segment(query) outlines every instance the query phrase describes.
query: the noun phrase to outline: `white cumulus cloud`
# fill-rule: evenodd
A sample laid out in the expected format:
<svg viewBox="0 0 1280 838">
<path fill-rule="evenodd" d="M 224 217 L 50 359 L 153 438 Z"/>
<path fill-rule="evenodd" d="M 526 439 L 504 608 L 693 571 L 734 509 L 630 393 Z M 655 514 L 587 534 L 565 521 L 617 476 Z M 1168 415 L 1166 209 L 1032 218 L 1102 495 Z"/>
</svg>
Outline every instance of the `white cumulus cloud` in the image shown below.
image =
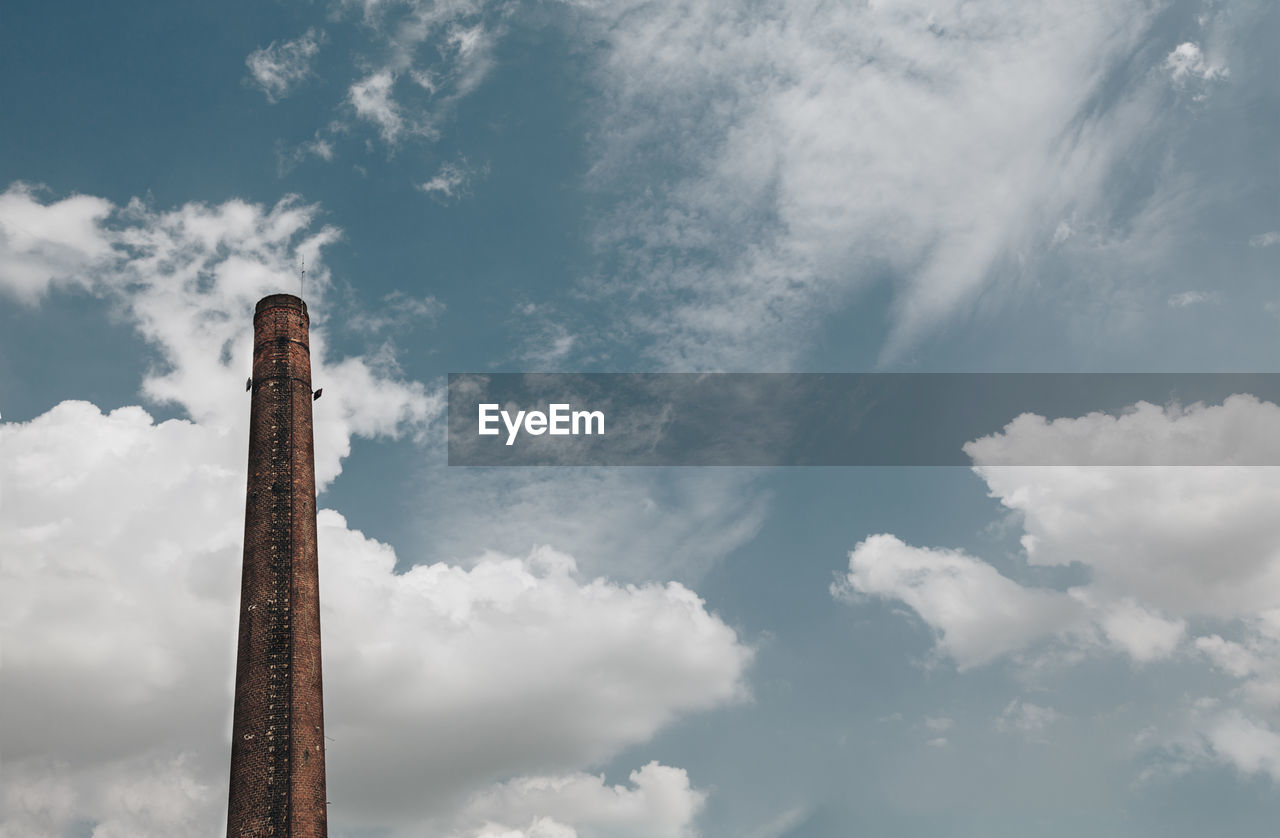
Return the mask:
<svg viewBox="0 0 1280 838">
<path fill-rule="evenodd" d="M 474 797 L 459 816 L 462 821 L 482 821 L 482 826 L 464 834 L 468 838 L 494 834 L 534 838 L 556 828 L 579 838 L 694 838 L 693 820 L 705 801 L 706 794 L 691 788 L 686 771 L 652 762 L 629 774 L 630 786 L 607 785 L 602 777 L 579 773 L 566 775 L 521 777 L 495 786 Z M 498 824 L 526 824 L 522 830 Z"/>
<path fill-rule="evenodd" d="M 1184 42 L 1176 47 L 1167 57 L 1165 65 L 1175 83 L 1183 84 L 1192 79 L 1210 81 L 1228 76 L 1230 71 L 1226 66 L 1208 59 L 1199 45 L 1193 42 Z"/>
<path fill-rule="evenodd" d="M 25 423 L 0 423 L 0 626 L 6 652 L 0 683 L 4 793 L 0 799 L 0 835 L 61 835 L 76 824 L 91 823 L 98 836 L 203 835 L 223 817 L 245 477 L 246 376 L 253 302 L 264 293 L 291 288 L 299 253 L 315 273 L 312 354 L 315 377 L 327 396 L 316 404 L 317 470 L 322 484 L 337 478 L 352 437 L 420 433 L 438 418 L 443 405 L 420 384 L 386 377 L 384 367 L 360 356 L 333 360 L 326 352 L 323 248 L 338 236 L 335 230 L 310 231 L 317 209 L 288 198 L 272 208 L 237 201 L 159 211 L 136 202 L 122 209 L 95 202 L 74 236 L 58 223 L 29 232 L 45 241 L 73 241 L 87 266 L 85 287 L 121 308 L 166 363 L 144 380 L 149 397 L 180 406 L 187 417 L 159 422 L 138 405 L 105 412 L 84 401 L 66 401 Z M 569 777 L 568 789 L 581 789 L 580 771 L 648 738 L 677 716 L 741 699 L 751 651 L 691 590 L 676 583 L 629 585 L 579 573 L 571 556 L 547 547 L 521 553 L 478 553 L 461 565 L 431 564 L 398 574 L 393 550 L 349 528 L 340 514 L 328 509 L 319 516 L 330 777 L 337 828 L 390 828 L 403 835 L 470 826 L 449 819 L 485 790 L 498 802 L 512 777 Z M 598 792 L 620 802 L 577 810 L 546 795 L 524 807 L 495 803 L 488 814 L 590 834 L 597 825 L 677 835 L 702 799 L 678 769 L 647 765 L 624 788 Z M 24 213 L 38 215 L 42 205 L 30 192 L 9 190 Z"/>
<path fill-rule="evenodd" d="M 850 571 L 831 588 L 834 595 L 847 601 L 859 594 L 900 600 L 909 606 L 938 633 L 938 648 L 954 659 L 961 669 L 981 665 L 1071 625 L 1079 607 L 1067 594 L 1026 588 L 999 574 L 993 567 L 962 552 L 911 547 L 892 535 L 880 534 L 861 541 L 850 554 Z"/>
<path fill-rule="evenodd" d="M 87 287 L 91 281 L 88 274 L 89 267 L 111 255 L 111 244 L 101 225 L 112 209 L 111 203 L 99 197 L 76 195 L 43 204 L 35 187 L 21 183 L 14 183 L 0 195 L 0 290 L 26 304 L 34 304 L 56 283 Z"/>
<path fill-rule="evenodd" d="M 935 631 L 938 649 L 964 668 L 1022 651 L 1033 658 L 1038 647 L 1064 646 L 1076 655 L 1116 651 L 1140 667 L 1177 657 L 1204 661 L 1222 674 L 1217 694 L 1198 698 L 1190 712 L 1199 745 L 1179 747 L 1192 755 L 1233 764 L 1243 772 L 1280 775 L 1280 598 L 1280 475 L 1274 467 L 1239 465 L 1071 465 L 1094 462 L 1171 463 L 1275 463 L 1280 407 L 1240 393 L 1217 405 L 1157 406 L 1140 402 L 1118 417 L 1099 413 L 1050 421 L 1035 415 L 1020 416 L 1002 431 L 965 446 L 990 493 L 1021 520 L 1026 563 L 1032 566 L 1076 567 L 1087 573 L 1087 580 L 1061 591 L 1017 583 L 980 559 L 956 551 L 913 547 L 888 534 L 869 537 L 851 552 L 849 571 L 834 590 L 901 600 Z M 1020 702 L 1007 707 L 1000 724 L 1021 731 L 1044 726 L 1051 717 Z"/>
</svg>

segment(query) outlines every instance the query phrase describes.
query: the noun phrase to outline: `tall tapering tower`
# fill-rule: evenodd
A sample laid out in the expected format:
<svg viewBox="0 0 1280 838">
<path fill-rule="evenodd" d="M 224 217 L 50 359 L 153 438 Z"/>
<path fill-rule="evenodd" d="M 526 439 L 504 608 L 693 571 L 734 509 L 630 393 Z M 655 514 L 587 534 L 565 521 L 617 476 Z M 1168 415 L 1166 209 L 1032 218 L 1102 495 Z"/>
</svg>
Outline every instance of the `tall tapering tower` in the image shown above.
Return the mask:
<svg viewBox="0 0 1280 838">
<path fill-rule="evenodd" d="M 327 830 L 313 436 L 308 314 L 304 301 L 290 294 L 274 294 L 259 300 L 254 317 L 254 347 L 246 512 L 227 831 L 228 838 L 246 836 L 324 837 Z"/>
</svg>

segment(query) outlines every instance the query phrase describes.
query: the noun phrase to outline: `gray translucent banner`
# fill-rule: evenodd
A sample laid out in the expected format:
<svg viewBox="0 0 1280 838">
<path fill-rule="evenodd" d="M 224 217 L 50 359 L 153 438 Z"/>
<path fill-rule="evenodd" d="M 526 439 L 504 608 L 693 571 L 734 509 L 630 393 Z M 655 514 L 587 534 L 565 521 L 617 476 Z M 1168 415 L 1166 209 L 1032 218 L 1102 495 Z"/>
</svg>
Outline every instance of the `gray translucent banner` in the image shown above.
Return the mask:
<svg viewBox="0 0 1280 838">
<path fill-rule="evenodd" d="M 1119 417 L 1140 401 L 1156 405 L 1220 404 L 1233 395 L 1246 394 L 1271 405 L 1244 405 L 1257 413 L 1240 432 L 1254 435 L 1239 446 L 1228 443 L 1165 445 L 1098 445 L 1079 455 L 1052 450 L 1004 451 L 1001 465 L 1280 465 L 1280 432 L 1272 440 L 1267 423 L 1280 416 L 1280 374 L 1133 373 L 781 374 L 733 373 L 695 374 L 459 374 L 449 374 L 448 461 L 450 466 L 967 466 L 973 463 L 965 444 L 1000 432 L 1017 417 L 1028 413 L 1052 419 L 1099 412 Z"/>
</svg>

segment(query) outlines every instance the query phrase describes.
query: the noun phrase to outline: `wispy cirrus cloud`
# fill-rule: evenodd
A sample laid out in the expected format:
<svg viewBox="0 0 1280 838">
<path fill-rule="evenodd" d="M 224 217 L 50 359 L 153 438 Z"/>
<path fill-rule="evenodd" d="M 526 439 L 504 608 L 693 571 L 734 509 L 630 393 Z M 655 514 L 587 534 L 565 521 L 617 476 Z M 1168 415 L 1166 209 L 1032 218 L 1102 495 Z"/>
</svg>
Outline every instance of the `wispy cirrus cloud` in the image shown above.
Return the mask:
<svg viewBox="0 0 1280 838">
<path fill-rule="evenodd" d="M 1161 141 L 1160 127 L 1175 116 L 1164 100 L 1169 74 L 1202 81 L 1224 77 L 1225 65 L 1196 48 L 1153 53 L 1149 46 L 1159 7 L 1146 3 L 1002 3 L 786 4 L 731 3 L 701 8 L 678 2 L 618 2 L 575 2 L 585 39 L 605 45 L 598 63 L 599 127 L 592 132 L 590 177 L 604 211 L 595 229 L 600 271 L 585 288 L 618 304 L 615 316 L 657 362 L 678 369 L 786 369 L 806 352 L 808 335 L 834 311 L 851 311 L 861 292 L 886 281 L 894 286 L 881 362 L 890 363 L 946 324 L 1045 280 L 1035 276 L 1046 252 L 1072 230 L 1092 232 L 1071 242 L 1071 252 L 1097 251 L 1138 261 L 1158 251 L 1172 225 L 1192 222 L 1184 185 L 1172 179 L 1139 202 L 1121 202 L 1110 177 L 1143 141 Z M 1221 41 L 1208 22 L 1203 40 Z"/>
<path fill-rule="evenodd" d="M 399 107 L 392 98 L 391 91 L 395 78 L 389 70 L 380 70 L 353 84 L 350 89 L 349 100 L 357 116 L 375 124 L 384 142 L 393 145 L 397 143 L 406 129 L 405 122 Z M 414 133 L 430 133 L 424 128 L 413 128 Z"/>
<path fill-rule="evenodd" d="M 1038 293 L 1107 310 L 1143 293 L 1132 277 L 1153 275 L 1170 242 L 1197 225 L 1211 199 L 1192 174 L 1142 172 L 1130 189 L 1119 184 L 1141 150 L 1158 148 L 1142 166 L 1173 157 L 1181 114 L 1168 98 L 1169 87 L 1201 93 L 1228 78 L 1232 16 L 1204 13 L 1191 39 L 1169 41 L 1161 29 L 1167 3 L 1091 2 L 1069 8 L 1047 2 L 861 4 L 832 11 L 821 3 L 723 3 L 703 10 L 675 0 L 565 0 L 549 16 L 528 15 L 509 1 L 344 3 L 364 36 L 352 59 L 355 77 L 342 89 L 342 131 L 365 126 L 389 155 L 415 142 L 436 142 L 457 105 L 491 76 L 512 26 L 560 26 L 584 60 L 591 97 L 581 104 L 586 123 L 591 245 L 599 257 L 592 276 L 570 293 L 594 301 L 590 324 L 561 323 L 581 358 L 596 355 L 605 335 L 622 331 L 650 361 L 675 369 L 788 369 L 811 348 L 810 339 L 835 312 L 853 313 L 869 288 L 891 285 L 880 363 L 893 364 L 956 319 L 998 311 L 1021 293 Z M 466 193 L 467 171 L 448 163 L 414 180 L 424 194 L 446 202 Z M 306 147 L 339 154 L 336 131 L 325 128 Z M 1159 287 L 1144 302 L 1169 298 L 1176 291 Z"/>
<path fill-rule="evenodd" d="M 1061 719 L 1061 714 L 1051 707 L 1037 705 L 1020 699 L 1013 699 L 1004 709 L 996 720 L 995 725 L 998 731 L 1009 733 L 1017 733 L 1030 738 L 1034 738 L 1047 728 Z"/>
<path fill-rule="evenodd" d="M 1170 307 L 1177 308 L 1186 308 L 1194 306 L 1217 301 L 1217 296 L 1214 292 L 1192 291 L 1186 291 L 1173 294 L 1168 298 L 1167 303 Z"/>
<path fill-rule="evenodd" d="M 385 147 L 391 152 L 412 138 L 432 140 L 439 136 L 439 127 L 459 101 L 473 93 L 494 68 L 494 50 L 506 27 L 505 21 L 515 7 L 506 2 L 490 3 L 472 0 L 440 4 L 415 0 L 405 3 L 370 3 L 363 6 L 363 30 L 370 35 L 370 53 L 378 57 L 361 59 L 362 76 L 349 85 L 345 99 L 358 119 L 375 127 Z"/>
<path fill-rule="evenodd" d="M 256 50 L 245 59 L 253 81 L 263 92 L 269 101 L 273 103 L 283 99 L 312 74 L 312 62 L 325 40 L 324 32 L 309 28 L 304 34 L 293 40 L 271 43 L 266 47 Z"/>
<path fill-rule="evenodd" d="M 345 55 L 329 55 L 348 79 L 339 83 L 340 97 L 322 114 L 317 114 L 312 138 L 285 140 L 277 153 L 283 171 L 313 157 L 329 162 L 342 153 L 349 135 L 361 136 L 361 129 L 372 129 L 377 140 L 367 139 L 365 148 L 393 156 L 410 144 L 436 142 L 459 102 L 474 93 L 496 67 L 495 53 L 517 4 L 479 0 L 436 3 L 425 0 L 389 0 L 385 2 L 339 3 L 325 25 L 332 31 L 345 30 L 340 42 L 351 45 Z M 329 38 L 324 30 L 312 28 L 294 40 L 272 43 L 245 58 L 251 81 L 274 103 L 286 97 L 315 73 L 313 67 Z M 452 170 L 448 164 L 423 184 L 424 193 L 448 199 L 456 197 L 463 182 L 452 175 L 465 173 L 465 165 Z"/>
<path fill-rule="evenodd" d="M 443 202 L 457 201 L 469 192 L 471 182 L 478 176 L 487 173 L 487 168 L 478 169 L 470 166 L 465 158 L 444 162 L 432 177 L 417 186 L 417 188 Z"/>
</svg>

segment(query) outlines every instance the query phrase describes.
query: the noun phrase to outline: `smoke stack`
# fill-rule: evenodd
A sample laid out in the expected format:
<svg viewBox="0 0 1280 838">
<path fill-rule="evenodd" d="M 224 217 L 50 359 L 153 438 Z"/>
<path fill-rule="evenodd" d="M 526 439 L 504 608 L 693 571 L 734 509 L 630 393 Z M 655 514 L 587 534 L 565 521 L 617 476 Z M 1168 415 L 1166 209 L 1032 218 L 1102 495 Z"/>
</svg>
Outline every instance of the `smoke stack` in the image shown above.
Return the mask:
<svg viewBox="0 0 1280 838">
<path fill-rule="evenodd" d="M 254 345 L 246 511 L 227 830 L 228 838 L 247 836 L 288 836 L 295 838 L 327 836 L 311 376 L 309 353 L 309 319 L 304 301 L 290 294 L 273 294 L 258 302 L 254 317 Z"/>
</svg>

